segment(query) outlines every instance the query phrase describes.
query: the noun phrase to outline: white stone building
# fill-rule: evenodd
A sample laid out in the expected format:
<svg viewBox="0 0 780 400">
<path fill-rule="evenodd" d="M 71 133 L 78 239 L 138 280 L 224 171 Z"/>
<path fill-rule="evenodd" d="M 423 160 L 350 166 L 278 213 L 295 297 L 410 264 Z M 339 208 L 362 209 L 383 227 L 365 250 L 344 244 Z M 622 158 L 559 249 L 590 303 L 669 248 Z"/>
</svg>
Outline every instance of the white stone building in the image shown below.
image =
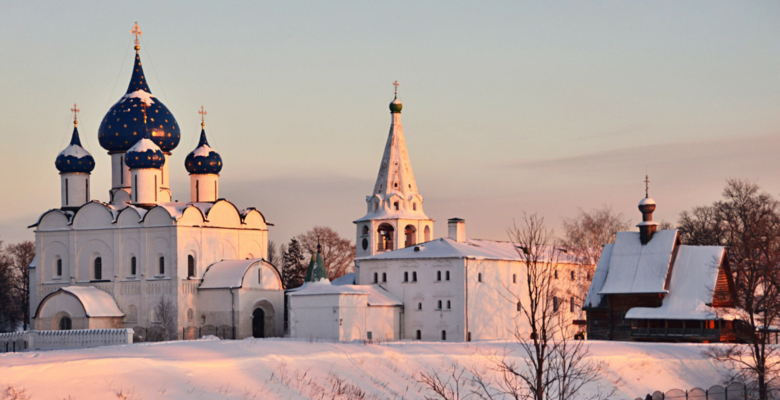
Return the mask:
<svg viewBox="0 0 780 400">
<path fill-rule="evenodd" d="M 267 261 L 268 222 L 256 208 L 240 210 L 231 202 L 219 197 L 219 173 L 222 167 L 222 158 L 207 142 L 204 122 L 197 148 L 187 156 L 185 163 L 191 182 L 190 202 L 171 201 L 169 159 L 181 136 L 175 117 L 151 92 L 145 80 L 137 40 L 134 68 L 127 93 L 106 112 L 97 135 L 101 145 L 111 157 L 112 185 L 108 202 L 92 200 L 90 193 L 90 174 L 96 164 L 93 158 L 81 145 L 75 117 L 72 143 L 57 157 L 56 165 L 61 175 L 61 206 L 43 213 L 35 224 L 36 260 L 31 267 L 31 312 L 35 329 L 46 330 L 104 327 L 149 328 L 165 326 L 172 338 L 209 333 L 222 326 L 226 336 L 247 337 L 281 336 L 283 332 L 283 292 L 279 271 Z M 162 320 L 172 312 L 172 322 Z"/>
</svg>

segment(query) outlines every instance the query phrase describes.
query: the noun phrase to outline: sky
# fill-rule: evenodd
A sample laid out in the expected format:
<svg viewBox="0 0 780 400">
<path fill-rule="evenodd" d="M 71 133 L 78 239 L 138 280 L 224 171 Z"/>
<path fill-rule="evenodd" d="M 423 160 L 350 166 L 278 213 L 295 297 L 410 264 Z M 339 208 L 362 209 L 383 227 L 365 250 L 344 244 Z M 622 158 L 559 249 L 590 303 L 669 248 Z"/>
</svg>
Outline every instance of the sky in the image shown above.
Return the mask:
<svg viewBox="0 0 780 400">
<path fill-rule="evenodd" d="M 97 142 L 98 123 L 111 105 L 123 95 L 130 78 L 133 57 L 131 28 L 136 20 L 143 31 L 140 54 L 151 89 L 176 116 L 183 136 L 171 159 L 173 199 L 189 200 L 189 179 L 182 162 L 198 141 L 201 104 L 206 108 L 209 142 L 224 158 L 219 194 L 241 207 L 257 207 L 272 224 L 269 237 L 280 244 L 316 225 L 328 226 L 354 240 L 354 221 L 366 214 L 365 196 L 371 194 L 389 129 L 393 81 L 398 80 L 407 145 L 426 214 L 436 220 L 435 237 L 446 235 L 447 218 L 465 218 L 468 237 L 505 240 L 507 228 L 526 213 L 537 213 L 560 234 L 563 219 L 605 205 L 636 223 L 642 218 L 636 206 L 644 194 L 646 173 L 650 178 L 650 194 L 658 204 L 654 219 L 675 222 L 681 211 L 718 200 L 727 178 L 748 179 L 780 198 L 780 73 L 780 2 L 665 1 L 647 2 L 513 2 L 415 1 L 207 2 L 203 1 L 53 2 L 4 0 L 0 9 L 0 241 L 34 240 L 32 225 L 43 211 L 60 206 L 60 180 L 53 161 L 68 142 L 72 128 L 71 106 L 78 102 L 81 143 L 94 155 L 97 164 L 91 178 L 92 198 L 107 202 L 110 185 L 110 158 Z"/>
</svg>

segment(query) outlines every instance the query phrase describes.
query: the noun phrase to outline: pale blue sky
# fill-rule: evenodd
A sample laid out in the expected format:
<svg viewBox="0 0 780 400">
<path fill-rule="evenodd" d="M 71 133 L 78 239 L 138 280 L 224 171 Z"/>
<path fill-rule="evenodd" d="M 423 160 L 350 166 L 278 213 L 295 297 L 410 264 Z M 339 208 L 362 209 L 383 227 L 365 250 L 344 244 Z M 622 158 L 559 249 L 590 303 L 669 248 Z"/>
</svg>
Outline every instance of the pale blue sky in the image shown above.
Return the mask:
<svg viewBox="0 0 780 400">
<path fill-rule="evenodd" d="M 34 238 L 28 227 L 41 212 L 59 205 L 59 178 L 52 162 L 70 137 L 70 105 L 79 103 L 81 140 L 96 159 L 91 196 L 108 200 L 110 160 L 97 141 L 97 123 L 128 86 L 132 59 L 130 27 L 137 20 L 143 31 L 141 56 L 151 89 L 174 113 L 184 133 L 170 165 L 175 199 L 188 200 L 189 182 L 182 162 L 197 140 L 200 105 L 207 107 L 209 140 L 224 158 L 221 195 L 243 207 L 256 206 L 275 224 L 270 237 L 280 242 L 317 224 L 328 225 L 353 238 L 353 220 L 362 217 L 377 172 L 390 121 L 391 81 L 399 80 L 407 144 L 427 215 L 437 220 L 436 235 L 446 235 L 446 218 L 465 217 L 469 237 L 506 239 L 505 229 L 524 211 L 541 213 L 553 227 L 578 210 L 608 204 L 637 222 L 645 170 L 650 171 L 651 194 L 659 204 L 655 218 L 675 222 L 680 211 L 716 200 L 727 177 L 753 179 L 774 195 L 780 194 L 780 111 L 780 2 L 458 2 L 454 1 L 330 2 L 51 2 L 3 1 L 0 5 L 0 182 L 0 240 L 15 241 Z"/>
</svg>

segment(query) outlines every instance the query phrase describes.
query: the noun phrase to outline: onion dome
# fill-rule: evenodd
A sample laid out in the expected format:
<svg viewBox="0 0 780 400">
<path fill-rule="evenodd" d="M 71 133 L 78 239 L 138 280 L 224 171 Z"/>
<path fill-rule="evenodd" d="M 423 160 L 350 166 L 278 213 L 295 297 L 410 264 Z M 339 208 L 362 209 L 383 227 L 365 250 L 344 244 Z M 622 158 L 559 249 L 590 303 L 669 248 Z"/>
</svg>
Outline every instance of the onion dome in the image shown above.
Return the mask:
<svg viewBox="0 0 780 400">
<path fill-rule="evenodd" d="M 402 108 L 402 104 L 400 100 L 397 98 L 397 92 L 399 84 L 396 80 L 393 84 L 395 87 L 395 93 L 394 99 L 390 104 L 389 106 L 391 113 L 401 113 Z"/>
<path fill-rule="evenodd" d="M 222 168 L 222 160 L 220 155 L 214 149 L 209 146 L 206 136 L 205 129 L 205 124 L 202 124 L 202 129 L 198 145 L 193 151 L 189 153 L 185 159 L 185 169 L 191 174 L 219 174 Z"/>
<path fill-rule="evenodd" d="M 90 173 L 94 169 L 95 163 L 94 159 L 88 151 L 82 147 L 77 128 L 77 121 L 74 121 L 74 127 L 70 144 L 57 156 L 55 163 L 56 168 L 62 173 Z"/>
<path fill-rule="evenodd" d="M 148 126 L 150 133 L 150 138 L 162 151 L 169 152 L 176 148 L 180 140 L 180 130 L 176 120 L 166 106 L 151 93 L 143 71 L 138 52 L 140 47 L 136 45 L 136 54 L 132 77 L 125 95 L 109 109 L 101 123 L 98 132 L 100 145 L 110 152 L 123 152 L 128 150 L 142 137 L 142 133 L 136 129 L 138 124 L 142 119 L 141 103 L 145 103 L 149 117 Z"/>
<path fill-rule="evenodd" d="M 142 106 L 142 124 L 134 124 L 134 128 L 138 131 L 142 132 L 142 137 L 131 147 L 127 151 L 125 157 L 125 163 L 130 169 L 153 168 L 161 168 L 165 162 L 165 157 L 160 147 L 149 138 L 149 130 L 146 126 L 147 121 L 146 106 Z"/>
</svg>

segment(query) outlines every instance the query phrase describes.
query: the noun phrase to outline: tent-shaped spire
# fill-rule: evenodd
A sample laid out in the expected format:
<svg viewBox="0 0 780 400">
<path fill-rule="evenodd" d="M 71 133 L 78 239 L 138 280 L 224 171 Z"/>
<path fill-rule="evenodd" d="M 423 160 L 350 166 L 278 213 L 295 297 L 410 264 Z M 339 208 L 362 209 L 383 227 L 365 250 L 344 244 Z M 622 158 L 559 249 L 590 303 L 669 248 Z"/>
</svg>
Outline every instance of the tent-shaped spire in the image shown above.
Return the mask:
<svg viewBox="0 0 780 400">
<path fill-rule="evenodd" d="M 407 199 L 410 195 L 418 193 L 416 183 L 406 145 L 401 122 L 401 102 L 397 98 L 397 92 L 396 97 L 390 105 L 392 120 L 390 129 L 374 190 L 372 195 L 387 195 L 395 192 L 401 194 L 403 198 Z"/>
<path fill-rule="evenodd" d="M 151 94 L 151 90 L 148 87 L 140 60 L 139 49 L 140 51 L 139 38 L 143 33 L 136 22 L 131 32 L 135 37 L 135 48 L 136 52 L 132 75 L 126 94 L 129 94 L 141 90 Z"/>
<path fill-rule="evenodd" d="M 324 259 L 321 251 L 321 247 L 318 242 L 317 249 L 317 254 L 312 254 L 312 258 L 309 264 L 305 278 L 304 283 L 313 282 L 317 282 L 323 279 L 328 279 L 327 271 L 324 264 Z"/>
</svg>

